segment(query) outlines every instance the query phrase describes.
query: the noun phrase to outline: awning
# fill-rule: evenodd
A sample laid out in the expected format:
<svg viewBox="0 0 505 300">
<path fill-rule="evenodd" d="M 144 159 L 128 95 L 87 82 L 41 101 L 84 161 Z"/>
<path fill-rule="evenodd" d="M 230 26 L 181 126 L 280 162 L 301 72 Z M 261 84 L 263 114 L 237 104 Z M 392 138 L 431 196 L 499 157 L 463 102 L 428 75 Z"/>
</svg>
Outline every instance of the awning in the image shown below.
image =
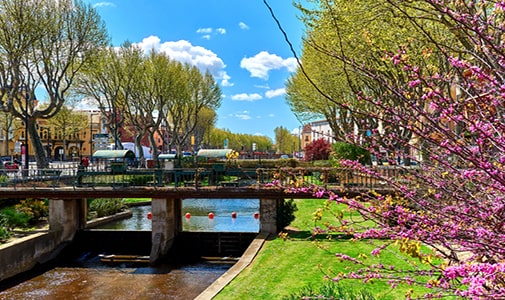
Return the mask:
<svg viewBox="0 0 505 300">
<path fill-rule="evenodd" d="M 135 155 L 133 151 L 129 150 L 98 150 L 93 154 L 93 158 L 102 159 L 117 159 L 121 158 L 130 159 L 135 159 Z"/>
<path fill-rule="evenodd" d="M 174 159 L 176 158 L 176 154 L 159 154 L 158 157 L 159 160 L 168 159 Z"/>
<path fill-rule="evenodd" d="M 200 151 L 199 149 L 197 156 L 201 157 L 212 158 L 226 158 L 226 156 L 227 154 L 232 152 L 234 150 L 230 149 L 201 149 Z"/>
</svg>

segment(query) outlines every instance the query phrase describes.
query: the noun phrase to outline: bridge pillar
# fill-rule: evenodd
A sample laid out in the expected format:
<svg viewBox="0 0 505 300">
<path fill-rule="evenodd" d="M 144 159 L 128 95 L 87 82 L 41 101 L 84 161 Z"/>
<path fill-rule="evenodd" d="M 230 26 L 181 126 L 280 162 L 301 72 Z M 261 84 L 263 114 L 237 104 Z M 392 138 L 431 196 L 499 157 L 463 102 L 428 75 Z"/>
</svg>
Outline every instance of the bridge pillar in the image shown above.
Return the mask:
<svg viewBox="0 0 505 300">
<path fill-rule="evenodd" d="M 277 218 L 277 210 L 279 206 L 281 201 L 284 201 L 284 199 L 260 199 L 260 232 L 270 233 L 274 235 L 278 233 L 276 218 Z"/>
<path fill-rule="evenodd" d="M 49 220 L 50 230 L 59 231 L 61 235 L 60 237 L 60 241 L 71 241 L 73 238 L 77 230 L 84 228 L 86 223 L 86 208 L 84 199 L 66 199 L 64 200 L 57 199 L 49 201 L 49 214 L 48 218 Z"/>
<path fill-rule="evenodd" d="M 152 200 L 152 244 L 150 256 L 150 263 L 153 264 L 157 262 L 167 255 L 173 244 L 177 231 L 177 224 L 178 216 L 180 216 L 180 199 L 164 199 L 158 198 Z"/>
</svg>

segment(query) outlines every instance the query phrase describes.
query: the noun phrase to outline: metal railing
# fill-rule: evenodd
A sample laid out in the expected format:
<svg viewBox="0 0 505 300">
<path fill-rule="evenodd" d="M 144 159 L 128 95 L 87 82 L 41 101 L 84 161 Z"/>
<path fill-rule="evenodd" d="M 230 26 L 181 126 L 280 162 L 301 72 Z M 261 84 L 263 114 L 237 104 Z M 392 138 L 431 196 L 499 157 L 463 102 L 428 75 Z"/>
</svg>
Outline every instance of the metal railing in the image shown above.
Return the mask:
<svg viewBox="0 0 505 300">
<path fill-rule="evenodd" d="M 388 180 L 405 181 L 406 169 L 397 167 L 379 168 L 373 168 L 371 172 L 360 172 L 356 170 L 347 168 L 323 168 L 319 167 L 301 168 L 289 168 L 285 167 L 275 168 L 191 168 L 159 169 L 129 168 L 105 168 L 98 166 L 90 166 L 85 168 L 74 165 L 64 166 L 58 166 L 45 169 L 32 168 L 28 170 L 0 170 L 0 186 L 7 187 L 51 187 L 55 188 L 64 187 L 101 187 L 105 186 L 117 188 L 141 186 L 166 187 L 200 187 L 204 186 L 227 187 L 239 187 L 270 183 L 275 183 L 279 186 L 284 187 L 315 185 L 331 188 L 366 188 L 370 189 L 384 187 Z"/>
</svg>

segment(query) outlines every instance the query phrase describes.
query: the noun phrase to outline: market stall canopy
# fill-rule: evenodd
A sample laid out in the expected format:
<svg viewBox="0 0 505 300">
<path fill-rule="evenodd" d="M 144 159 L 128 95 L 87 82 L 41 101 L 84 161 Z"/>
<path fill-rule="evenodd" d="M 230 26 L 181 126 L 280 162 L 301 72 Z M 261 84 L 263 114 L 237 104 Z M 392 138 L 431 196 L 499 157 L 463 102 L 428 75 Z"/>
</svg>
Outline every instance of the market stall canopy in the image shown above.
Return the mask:
<svg viewBox="0 0 505 300">
<path fill-rule="evenodd" d="M 176 158 L 176 154 L 160 154 L 159 156 L 158 154 L 158 159 L 162 160 L 165 159 L 174 159 Z"/>
<path fill-rule="evenodd" d="M 98 150 L 93 154 L 93 158 L 98 159 L 135 159 L 135 154 L 133 151 L 129 150 Z"/>
<path fill-rule="evenodd" d="M 226 158 L 226 155 L 232 152 L 234 150 L 230 149 L 202 149 L 198 151 L 197 155 L 198 157 L 215 158 Z"/>
</svg>

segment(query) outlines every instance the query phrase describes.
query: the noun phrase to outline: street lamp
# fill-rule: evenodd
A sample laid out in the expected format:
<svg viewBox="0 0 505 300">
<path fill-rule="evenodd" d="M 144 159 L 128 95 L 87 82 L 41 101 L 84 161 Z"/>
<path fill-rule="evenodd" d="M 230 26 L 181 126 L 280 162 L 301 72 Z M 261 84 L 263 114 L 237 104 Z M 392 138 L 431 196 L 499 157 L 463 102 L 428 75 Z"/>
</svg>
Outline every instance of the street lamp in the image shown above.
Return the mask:
<svg viewBox="0 0 505 300">
<path fill-rule="evenodd" d="M 91 158 L 93 151 L 93 115 L 95 114 L 91 113 L 90 114 L 90 137 L 89 144 L 90 149 L 89 151 L 89 155 Z"/>
</svg>

